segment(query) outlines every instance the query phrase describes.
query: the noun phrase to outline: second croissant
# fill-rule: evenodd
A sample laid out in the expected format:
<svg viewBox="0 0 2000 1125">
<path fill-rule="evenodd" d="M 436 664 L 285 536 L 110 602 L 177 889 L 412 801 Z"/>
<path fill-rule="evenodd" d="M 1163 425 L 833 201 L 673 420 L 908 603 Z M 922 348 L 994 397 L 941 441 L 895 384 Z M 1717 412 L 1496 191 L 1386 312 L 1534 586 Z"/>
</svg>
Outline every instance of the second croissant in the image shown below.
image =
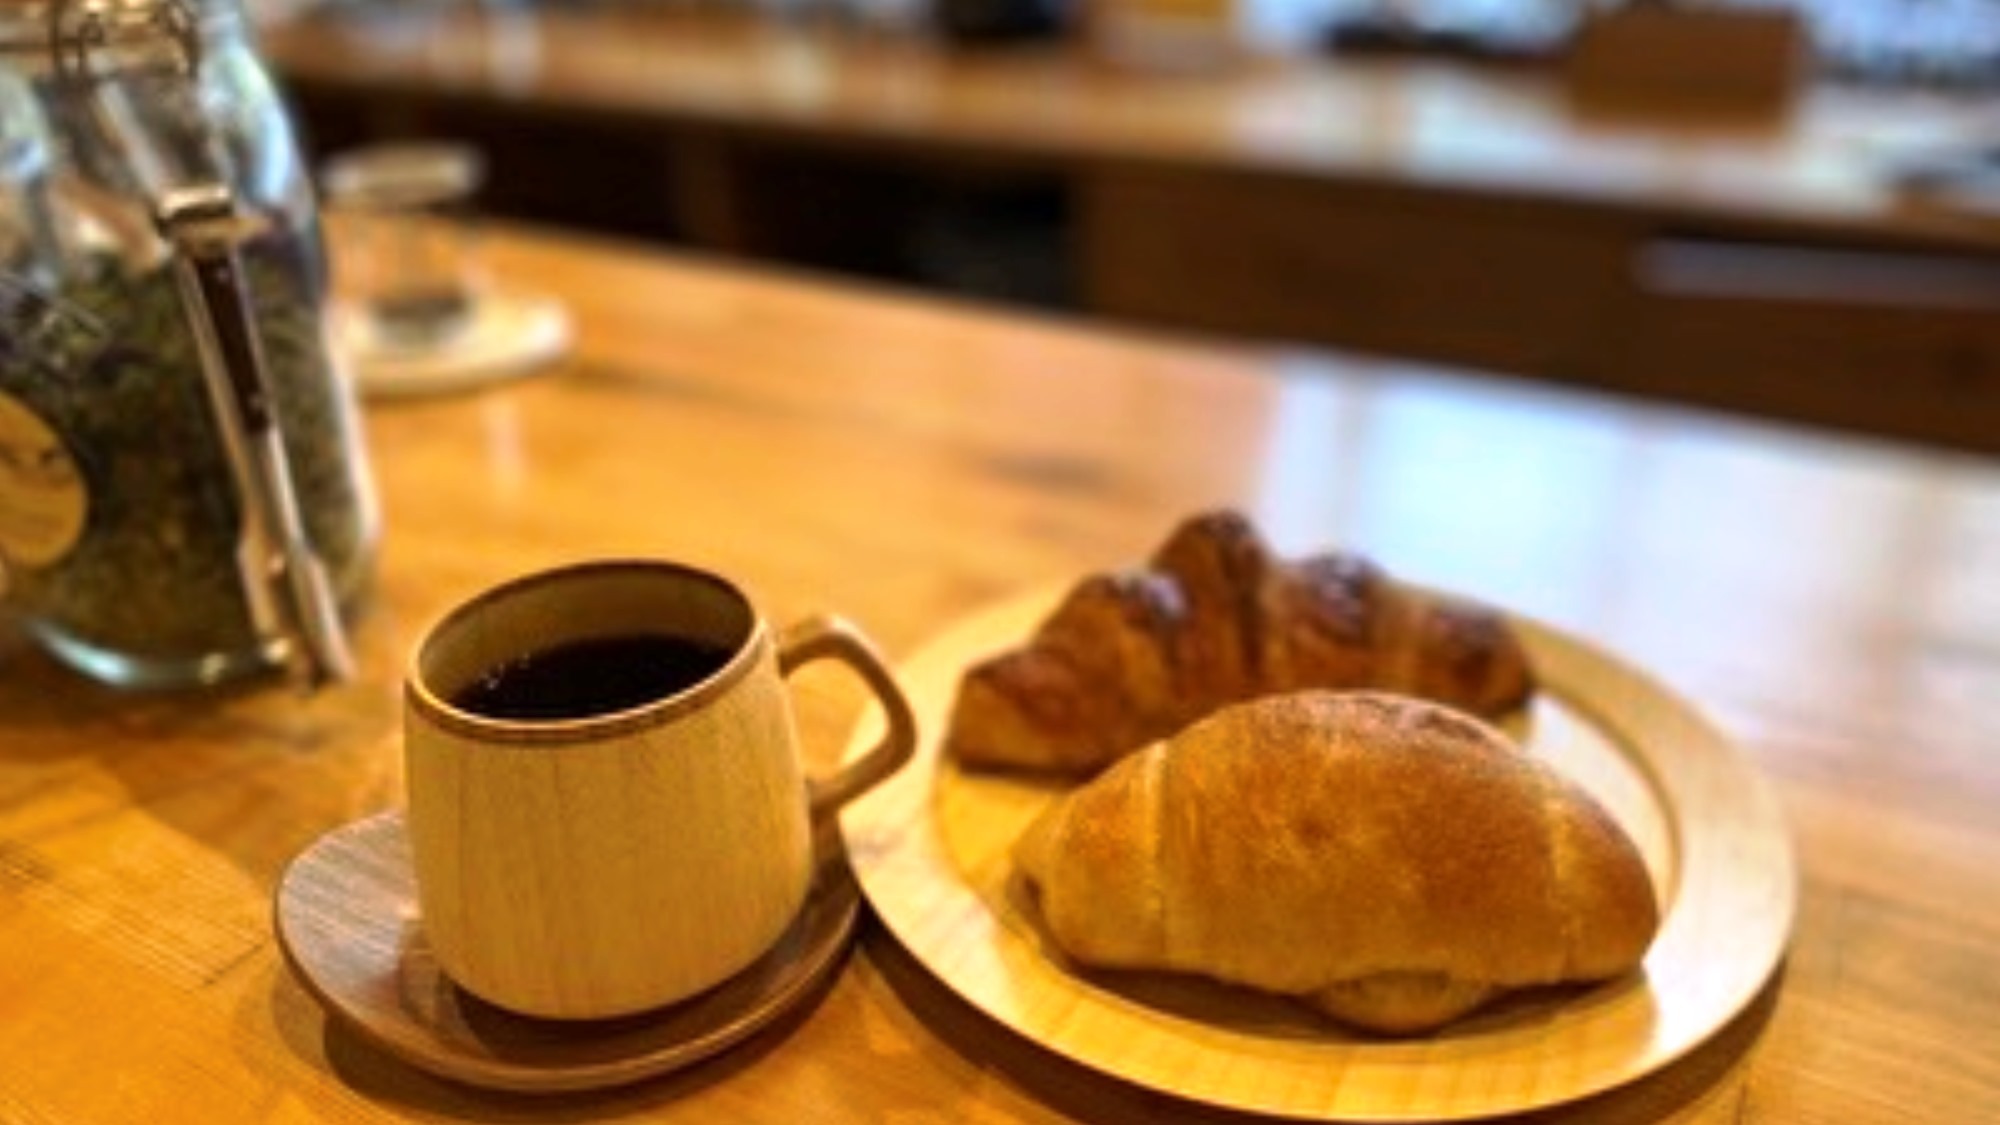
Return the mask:
<svg viewBox="0 0 2000 1125">
<path fill-rule="evenodd" d="M 1244 516 L 1227 511 L 1196 515 L 1177 528 L 1144 569 L 1093 576 L 1076 585 L 1025 645 L 969 669 L 961 683 L 946 737 L 947 751 L 971 765 L 1089 774 L 1233 702 L 1306 689 L 1384 691 L 1409 695 L 1492 718 L 1523 706 L 1535 688 L 1528 660 L 1510 626 L 1494 610 L 1405 587 L 1362 556 L 1333 553 L 1290 562 L 1276 557 Z"/>
</svg>

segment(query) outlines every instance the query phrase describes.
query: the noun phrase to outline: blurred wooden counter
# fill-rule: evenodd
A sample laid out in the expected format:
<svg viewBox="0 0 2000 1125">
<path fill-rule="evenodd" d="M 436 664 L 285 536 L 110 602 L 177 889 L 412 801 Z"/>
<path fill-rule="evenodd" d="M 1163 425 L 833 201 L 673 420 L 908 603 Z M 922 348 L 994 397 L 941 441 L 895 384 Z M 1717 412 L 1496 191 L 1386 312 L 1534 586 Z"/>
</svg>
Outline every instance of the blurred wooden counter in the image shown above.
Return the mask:
<svg viewBox="0 0 2000 1125">
<path fill-rule="evenodd" d="M 683 558 L 738 576 L 779 620 L 825 608 L 851 615 L 897 659 L 990 600 L 1137 558 L 1188 511 L 1238 505 L 1287 553 L 1337 546 L 1364 551 L 1409 578 L 1487 598 L 1589 637 L 1661 677 L 1714 717 L 1781 794 L 1802 869 L 1801 906 L 1786 967 L 1748 1011 L 1686 1060 L 1635 1086 L 1536 1121 L 1596 1125 L 1968 1122 L 2000 1119 L 2000 755 L 2000 588 L 2000 471 L 1982 460 L 1823 438 L 1559 391 L 1323 355 L 1203 349 L 781 280 L 574 242 L 500 234 L 491 241 L 495 277 L 561 295 L 576 313 L 576 352 L 557 367 L 472 394 L 374 405 L 365 418 L 386 524 L 378 601 L 357 629 L 358 679 L 306 700 L 273 683 L 203 696 L 126 695 L 81 682 L 14 640 L 0 649 L 0 1119 L 10 1124 L 512 1121 L 1137 1123 L 1237 1121 L 1098 1078 L 998 1029 L 938 985 L 875 925 L 823 1000 L 742 1050 L 673 1078 L 594 1098 L 528 1099 L 477 1094 L 412 1072 L 329 1021 L 287 973 L 270 935 L 270 896 L 286 860 L 324 831 L 401 802 L 398 679 L 414 638 L 445 609 L 494 582 L 561 561 L 630 554 Z M 823 764 L 839 751 L 859 694 L 839 675 L 804 681 L 806 740 Z"/>
<path fill-rule="evenodd" d="M 1156 323 L 1453 362 L 1971 448 L 2000 448 L 2000 220 L 1909 202 L 1892 181 L 1899 161 L 2000 142 L 2000 129 L 1974 105 L 1935 96 L 1815 90 L 1783 119 L 1608 120 L 1568 105 L 1557 84 L 1529 73 L 1345 60 L 1245 62 L 1221 74 L 1167 75 L 1118 71 L 1049 47 L 954 51 L 905 39 L 797 31 L 600 7 L 569 15 L 399 16 L 283 28 L 267 44 L 326 148 L 392 135 L 439 133 L 476 138 L 494 154 L 497 209 L 762 257 L 843 268 Z"/>
</svg>

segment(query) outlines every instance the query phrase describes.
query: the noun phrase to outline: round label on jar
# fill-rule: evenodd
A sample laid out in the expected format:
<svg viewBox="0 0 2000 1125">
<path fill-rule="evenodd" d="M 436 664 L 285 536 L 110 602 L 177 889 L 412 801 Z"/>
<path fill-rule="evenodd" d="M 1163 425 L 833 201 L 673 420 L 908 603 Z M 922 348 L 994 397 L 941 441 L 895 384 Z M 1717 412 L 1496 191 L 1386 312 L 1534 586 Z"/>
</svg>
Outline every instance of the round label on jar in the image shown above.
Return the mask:
<svg viewBox="0 0 2000 1125">
<path fill-rule="evenodd" d="M 18 566 L 46 566 L 61 558 L 82 535 L 87 511 L 87 491 L 78 467 L 60 437 L 42 419 L 12 395 L 0 394 L 0 556 Z"/>
</svg>

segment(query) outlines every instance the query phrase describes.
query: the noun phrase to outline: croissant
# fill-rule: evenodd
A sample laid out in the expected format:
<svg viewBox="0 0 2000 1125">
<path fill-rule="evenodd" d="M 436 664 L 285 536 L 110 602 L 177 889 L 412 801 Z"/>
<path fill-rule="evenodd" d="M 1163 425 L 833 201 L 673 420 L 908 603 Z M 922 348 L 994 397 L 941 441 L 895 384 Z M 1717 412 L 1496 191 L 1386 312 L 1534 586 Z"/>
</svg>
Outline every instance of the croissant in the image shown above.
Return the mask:
<svg viewBox="0 0 2000 1125">
<path fill-rule="evenodd" d="M 1232 706 L 1116 765 L 1057 801 L 1016 844 L 1014 858 L 1052 941 L 1069 958 L 1090 968 L 1171 970 L 1298 997 L 1358 1029 L 1401 1034 L 1433 1030 L 1510 989 L 1615 978 L 1639 966 L 1659 922 L 1649 874 L 1629 837 L 1587 793 L 1477 719 L 1413 699 L 1369 693 L 1304 692 Z"/>
<path fill-rule="evenodd" d="M 970 668 L 960 682 L 944 745 L 966 764 L 1089 774 L 1231 702 L 1307 688 L 1374 689 L 1413 695 L 1492 717 L 1522 706 L 1534 689 L 1530 668 L 1518 640 L 1500 615 L 1488 609 L 1401 586 L 1370 561 L 1356 555 L 1330 554 L 1289 562 L 1277 559 L 1242 515 L 1221 511 L 1194 517 L 1179 527 L 1144 569 L 1095 575 L 1077 584 L 1023 646 Z"/>
</svg>

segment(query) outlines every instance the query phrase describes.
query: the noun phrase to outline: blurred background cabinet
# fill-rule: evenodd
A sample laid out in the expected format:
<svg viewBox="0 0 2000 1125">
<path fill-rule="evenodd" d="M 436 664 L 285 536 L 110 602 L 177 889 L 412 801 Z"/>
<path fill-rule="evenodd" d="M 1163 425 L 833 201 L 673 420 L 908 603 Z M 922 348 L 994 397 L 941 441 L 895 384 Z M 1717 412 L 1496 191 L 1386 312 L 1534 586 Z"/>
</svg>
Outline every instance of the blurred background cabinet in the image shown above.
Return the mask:
<svg viewBox="0 0 2000 1125">
<path fill-rule="evenodd" d="M 1912 173 L 1944 159 L 2000 161 L 2000 94 L 1813 85 L 1784 107 L 1753 114 L 1606 114 L 1572 99 L 1551 71 L 1406 58 L 1256 57 L 1191 75 L 1116 70 L 1060 42 L 975 49 L 901 36 L 771 26 L 674 10 L 592 6 L 423 16 L 320 18 L 273 29 L 266 42 L 321 154 L 391 137 L 450 136 L 478 143 L 492 160 L 487 208 L 495 213 L 963 296 L 1204 333 L 1379 352 L 1985 452 L 2000 451 L 2000 200 L 1913 192 Z"/>
</svg>

